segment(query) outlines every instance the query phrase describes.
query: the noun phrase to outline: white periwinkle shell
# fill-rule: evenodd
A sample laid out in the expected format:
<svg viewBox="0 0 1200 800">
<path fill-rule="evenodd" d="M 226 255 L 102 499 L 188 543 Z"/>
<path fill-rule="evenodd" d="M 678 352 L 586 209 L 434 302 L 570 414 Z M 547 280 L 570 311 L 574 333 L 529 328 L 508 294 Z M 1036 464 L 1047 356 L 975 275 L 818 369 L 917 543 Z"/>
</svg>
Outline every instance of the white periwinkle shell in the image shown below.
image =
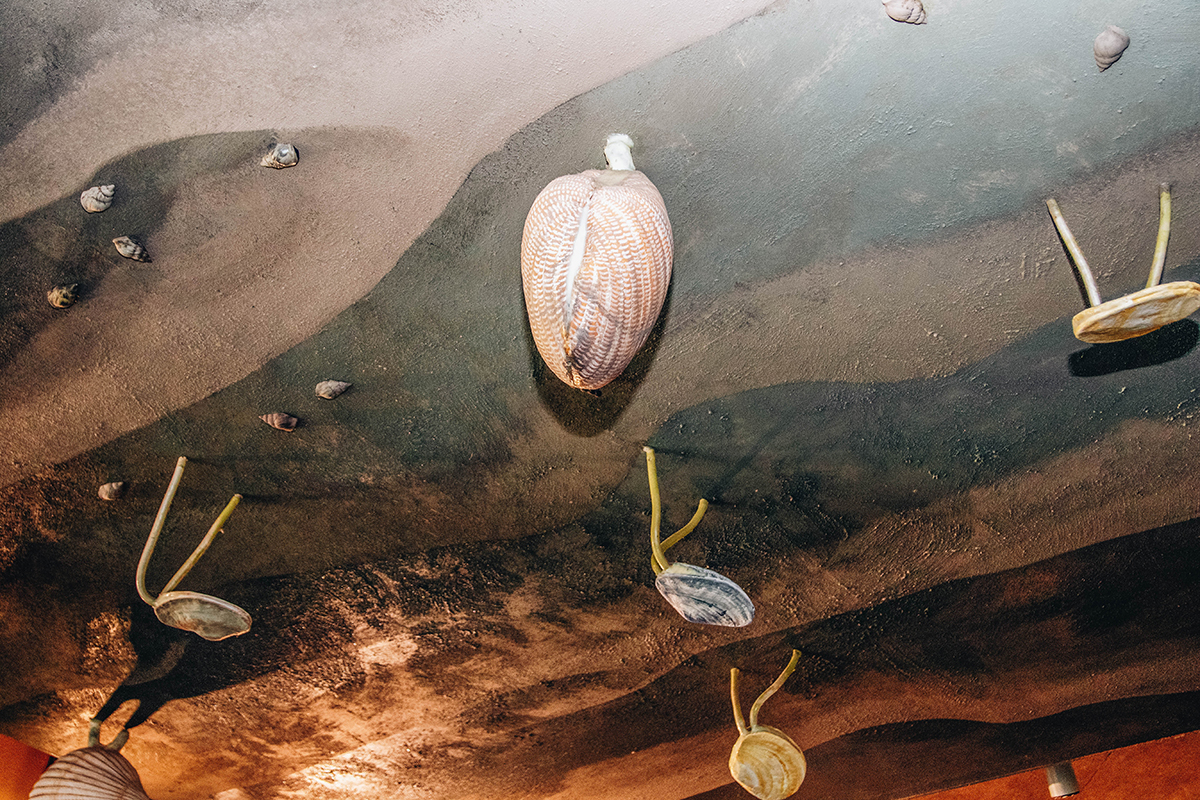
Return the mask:
<svg viewBox="0 0 1200 800">
<path fill-rule="evenodd" d="M 317 384 L 315 388 L 315 394 L 319 397 L 326 399 L 334 399 L 351 387 L 351 383 L 335 380 L 326 380 Z"/>
<path fill-rule="evenodd" d="M 90 213 L 102 212 L 111 206 L 115 192 L 115 185 L 100 185 L 85 190 L 80 197 L 80 201 L 83 208 Z"/>
<path fill-rule="evenodd" d="M 1109 25 L 1095 38 L 1093 47 L 1095 61 L 1101 72 L 1105 70 L 1119 59 L 1130 44 L 1130 38 L 1120 27 Z"/>
<path fill-rule="evenodd" d="M 883 0 L 883 7 L 890 18 L 896 21 L 913 24 L 924 24 L 926 20 L 926 13 L 920 0 Z"/>
<path fill-rule="evenodd" d="M 296 149 L 293 145 L 284 143 L 279 143 L 274 145 L 262 159 L 259 165 L 279 169 L 293 166 L 298 163 L 298 153 Z"/>
<path fill-rule="evenodd" d="M 108 501 L 114 501 L 119 499 L 124 495 L 126 488 L 126 482 L 121 481 L 105 483 L 98 488 L 98 495 L 100 499 Z"/>
<path fill-rule="evenodd" d="M 127 236 L 123 236 L 112 239 L 112 241 L 121 256 L 134 260 L 145 262 L 150 262 L 151 260 L 143 246 L 132 238 Z"/>
<path fill-rule="evenodd" d="M 686 621 L 694 623 L 734 627 L 742 627 L 753 621 L 755 612 L 753 603 L 741 587 L 729 578 L 715 571 L 694 565 L 676 562 L 656 577 L 655 585 L 659 592 Z"/>
<path fill-rule="evenodd" d="M 47 292 L 47 300 L 54 308 L 66 308 L 72 305 L 78 298 L 77 289 L 79 284 L 72 284 L 68 285 L 57 285 Z"/>
</svg>

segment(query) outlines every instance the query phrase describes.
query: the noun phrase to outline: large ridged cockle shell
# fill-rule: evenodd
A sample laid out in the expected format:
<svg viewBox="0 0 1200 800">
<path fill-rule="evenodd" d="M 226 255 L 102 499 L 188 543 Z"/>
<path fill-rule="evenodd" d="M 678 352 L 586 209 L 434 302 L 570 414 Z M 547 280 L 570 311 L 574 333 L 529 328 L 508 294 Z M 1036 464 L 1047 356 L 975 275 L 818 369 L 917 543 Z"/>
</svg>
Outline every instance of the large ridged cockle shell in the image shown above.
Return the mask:
<svg viewBox="0 0 1200 800">
<path fill-rule="evenodd" d="M 734 627 L 742 627 L 753 621 L 755 612 L 753 603 L 741 587 L 729 578 L 715 571 L 699 566 L 675 562 L 656 577 L 655 585 L 659 592 L 685 620 L 694 623 Z"/>
<path fill-rule="evenodd" d="M 1178 281 L 1151 287 L 1108 301 L 1080 312 L 1073 317 L 1072 324 L 1075 337 L 1089 343 L 1111 343 L 1143 335 L 1186 317 L 1200 309 L 1200 284 L 1189 281 Z"/>
<path fill-rule="evenodd" d="M 896 21 L 913 24 L 924 24 L 926 20 L 926 13 L 920 0 L 883 0 L 883 6 L 889 17 Z"/>
<path fill-rule="evenodd" d="M 335 380 L 326 380 L 317 384 L 315 388 L 315 394 L 324 399 L 334 399 L 343 393 L 353 385 L 351 383 Z"/>
<path fill-rule="evenodd" d="M 1100 71 L 1104 71 L 1119 59 L 1130 44 L 1130 38 L 1120 27 L 1109 25 L 1094 40 L 1093 50 L 1096 63 Z"/>
<path fill-rule="evenodd" d="M 294 431 L 301 420 L 287 413 L 276 412 L 259 416 L 261 419 L 269 425 L 277 429 L 285 431 Z"/>
<path fill-rule="evenodd" d="M 284 143 L 279 143 L 272 146 L 266 155 L 261 160 L 259 165 L 279 169 L 293 166 L 298 163 L 298 152 L 293 145 Z"/>
<path fill-rule="evenodd" d="M 68 285 L 57 285 L 47 292 L 47 300 L 53 307 L 62 309 L 67 308 L 74 304 L 78 298 L 77 290 L 79 284 L 72 284 Z"/>
<path fill-rule="evenodd" d="M 150 262 L 151 260 L 142 244 L 127 236 L 121 236 L 111 240 L 120 255 L 126 258 L 143 262 Z"/>
<path fill-rule="evenodd" d="M 801 750 L 791 738 L 781 731 L 770 726 L 758 725 L 751 732 L 741 735 L 732 749 L 729 762 L 730 773 L 737 783 L 760 800 L 783 800 L 796 792 L 803 781 L 806 773 L 806 760 Z"/>
<path fill-rule="evenodd" d="M 554 374 L 569 385 L 582 390 L 600 389 L 621 374 L 647 340 L 663 306 L 671 275 L 673 252 L 672 230 L 662 197 L 652 182 L 633 167 L 626 135 L 609 137 L 610 168 L 556 178 L 538 195 L 526 219 L 522 243 L 521 265 L 524 294 L 531 330 L 537 349 Z M 612 148 L 624 148 L 624 160 L 612 158 Z"/>
<path fill-rule="evenodd" d="M 119 752 L 98 746 L 93 746 L 71 752 L 55 760 L 36 782 L 29 795 L 30 800 L 150 800 L 134 767 Z"/>
<path fill-rule="evenodd" d="M 115 192 L 115 185 L 102 185 L 89 188 L 81 194 L 80 201 L 83 208 L 90 213 L 102 212 L 111 206 Z"/>
</svg>

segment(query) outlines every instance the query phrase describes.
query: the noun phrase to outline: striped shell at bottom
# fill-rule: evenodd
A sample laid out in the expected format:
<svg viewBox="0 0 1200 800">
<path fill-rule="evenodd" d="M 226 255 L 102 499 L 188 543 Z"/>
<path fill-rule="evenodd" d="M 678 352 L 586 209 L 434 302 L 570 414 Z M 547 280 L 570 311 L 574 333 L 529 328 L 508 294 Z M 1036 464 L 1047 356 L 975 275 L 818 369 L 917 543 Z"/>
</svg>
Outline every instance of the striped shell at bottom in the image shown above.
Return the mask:
<svg viewBox="0 0 1200 800">
<path fill-rule="evenodd" d="M 806 776 L 806 760 L 801 750 L 788 735 L 771 726 L 759 725 L 749 732 L 740 736 L 732 749 L 729 762 L 730 773 L 737 783 L 760 800 L 782 800 L 796 792 Z"/>
<path fill-rule="evenodd" d="M 734 627 L 742 627 L 753 621 L 755 610 L 752 602 L 738 584 L 718 572 L 699 566 L 675 562 L 656 577 L 655 585 L 659 592 L 684 619 L 694 623 Z"/>
<path fill-rule="evenodd" d="M 601 388 L 620 375 L 648 339 L 663 306 L 671 274 L 673 250 L 672 231 L 663 200 L 655 186 L 642 172 L 632 169 L 591 170 L 553 180 L 537 197 L 527 217 L 522 240 L 521 265 L 525 302 L 535 345 L 550 369 L 567 384 L 586 391 Z"/>
<path fill-rule="evenodd" d="M 150 800 L 134 767 L 118 752 L 102 747 L 93 746 L 70 752 L 53 762 L 37 781 L 29 794 L 30 800 Z"/>
</svg>

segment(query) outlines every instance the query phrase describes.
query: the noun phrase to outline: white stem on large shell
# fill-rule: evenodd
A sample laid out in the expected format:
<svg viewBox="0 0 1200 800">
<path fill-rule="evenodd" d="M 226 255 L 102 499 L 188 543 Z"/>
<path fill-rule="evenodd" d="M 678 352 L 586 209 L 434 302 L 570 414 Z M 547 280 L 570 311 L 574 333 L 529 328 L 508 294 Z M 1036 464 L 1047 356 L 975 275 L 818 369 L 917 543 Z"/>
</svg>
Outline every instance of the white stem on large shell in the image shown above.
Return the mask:
<svg viewBox="0 0 1200 800">
<path fill-rule="evenodd" d="M 609 169 L 616 170 L 635 170 L 631 152 L 633 144 L 632 138 L 625 134 L 613 134 L 608 137 L 604 151 Z"/>
</svg>

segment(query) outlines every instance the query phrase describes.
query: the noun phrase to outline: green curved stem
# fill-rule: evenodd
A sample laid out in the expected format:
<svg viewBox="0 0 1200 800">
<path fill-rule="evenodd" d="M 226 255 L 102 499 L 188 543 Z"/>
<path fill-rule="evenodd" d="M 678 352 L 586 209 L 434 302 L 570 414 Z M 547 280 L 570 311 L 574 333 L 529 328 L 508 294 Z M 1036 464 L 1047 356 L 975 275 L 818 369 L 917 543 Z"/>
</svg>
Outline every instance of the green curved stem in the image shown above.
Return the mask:
<svg viewBox="0 0 1200 800">
<path fill-rule="evenodd" d="M 696 528 L 704 516 L 708 506 L 707 500 L 701 499 L 698 504 L 698 508 L 691 519 L 685 526 L 662 542 L 662 550 L 664 553 L 689 534 Z"/>
<path fill-rule="evenodd" d="M 1076 240 L 1070 231 L 1058 205 L 1054 199 L 1047 199 L 1046 203 L 1058 232 L 1064 243 L 1073 261 L 1077 271 L 1084 285 L 1089 307 L 1093 307 L 1101 304 L 1100 294 L 1091 271 Z"/>
<path fill-rule="evenodd" d="M 1170 186 L 1164 182 L 1160 187 L 1160 220 L 1155 249 L 1154 259 L 1146 288 L 1154 287 L 1160 282 L 1165 262 L 1166 254 L 1170 232 L 1171 209 Z"/>
<path fill-rule="evenodd" d="M 751 731 L 746 725 L 742 713 L 739 701 L 738 692 L 738 682 L 740 671 L 735 667 L 731 669 L 730 682 L 731 698 L 734 715 L 734 719 L 740 735 L 745 735 Z"/>
<path fill-rule="evenodd" d="M 183 474 L 187 461 L 186 457 L 179 457 L 174 473 L 165 494 L 139 561 L 136 576 L 136 588 L 142 600 L 153 607 L 157 598 L 149 594 L 145 587 L 145 575 L 148 563 L 161 532 Z"/>
<path fill-rule="evenodd" d="M 181 582 L 204 554 L 220 532 L 234 510 L 242 498 L 241 494 L 235 494 L 188 559 L 179 569 L 163 588 L 162 593 L 170 592 Z"/>
<path fill-rule="evenodd" d="M 758 712 L 767 699 L 779 690 L 790 675 L 794 672 L 801 654 L 798 650 L 793 649 L 791 659 L 779 677 L 760 695 L 751 708 L 749 723 L 751 731 L 757 726 Z"/>
<path fill-rule="evenodd" d="M 657 576 L 671 566 L 664 553 L 694 530 L 703 518 L 708 506 L 707 500 L 703 499 L 699 500 L 698 508 L 689 522 L 665 541 L 660 541 L 662 510 L 654 450 L 648 446 L 642 447 L 646 455 L 648 476 L 651 496 L 652 512 L 651 526 L 652 568 Z"/>
</svg>

